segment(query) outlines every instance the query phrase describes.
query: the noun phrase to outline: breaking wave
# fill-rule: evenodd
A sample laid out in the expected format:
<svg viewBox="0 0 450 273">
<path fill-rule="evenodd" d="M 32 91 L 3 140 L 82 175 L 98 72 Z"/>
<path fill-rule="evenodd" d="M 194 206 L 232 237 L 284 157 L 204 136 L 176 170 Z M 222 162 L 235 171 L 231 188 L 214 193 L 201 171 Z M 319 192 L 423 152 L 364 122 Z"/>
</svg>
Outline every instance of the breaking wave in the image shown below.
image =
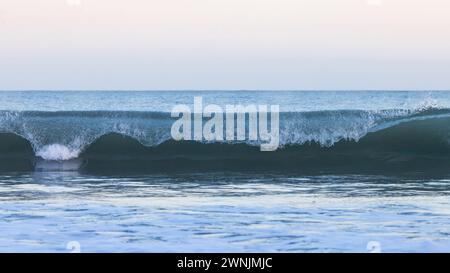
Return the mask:
<svg viewBox="0 0 450 273">
<path fill-rule="evenodd" d="M 164 168 L 163 164 L 186 162 L 188 169 L 203 162 L 208 166 L 214 165 L 218 169 L 230 166 L 249 168 L 256 165 L 265 167 L 307 168 L 331 165 L 386 164 L 408 162 L 409 166 L 425 162 L 441 162 L 445 167 L 450 153 L 450 109 L 424 108 L 423 109 L 407 110 L 402 109 L 373 111 L 351 110 L 303 112 L 288 112 L 280 113 L 280 148 L 275 152 L 259 152 L 258 142 L 245 142 L 221 143 L 180 141 L 176 142 L 171 140 L 170 129 L 175 120 L 167 112 L 126 112 L 96 111 L 48 112 L 26 111 L 22 112 L 6 111 L 0 112 L 0 155 L 5 163 L 11 162 L 11 158 L 32 158 L 50 161 L 66 161 L 78 158 L 89 160 L 87 167 L 103 162 L 115 160 L 126 166 L 126 160 L 135 162 L 129 165 L 138 166 L 144 164 L 146 168 Z"/>
</svg>

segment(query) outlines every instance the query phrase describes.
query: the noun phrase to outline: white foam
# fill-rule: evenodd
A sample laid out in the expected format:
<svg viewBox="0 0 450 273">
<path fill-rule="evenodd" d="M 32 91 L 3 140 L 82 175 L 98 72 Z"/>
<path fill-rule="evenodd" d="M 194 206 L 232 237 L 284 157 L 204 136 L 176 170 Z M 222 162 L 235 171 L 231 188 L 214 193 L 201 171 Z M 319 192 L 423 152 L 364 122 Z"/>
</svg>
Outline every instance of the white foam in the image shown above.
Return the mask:
<svg viewBox="0 0 450 273">
<path fill-rule="evenodd" d="M 51 144 L 45 146 L 38 150 L 36 154 L 46 160 L 67 160 L 75 158 L 77 158 L 80 152 L 78 149 L 74 150 L 60 144 Z"/>
</svg>

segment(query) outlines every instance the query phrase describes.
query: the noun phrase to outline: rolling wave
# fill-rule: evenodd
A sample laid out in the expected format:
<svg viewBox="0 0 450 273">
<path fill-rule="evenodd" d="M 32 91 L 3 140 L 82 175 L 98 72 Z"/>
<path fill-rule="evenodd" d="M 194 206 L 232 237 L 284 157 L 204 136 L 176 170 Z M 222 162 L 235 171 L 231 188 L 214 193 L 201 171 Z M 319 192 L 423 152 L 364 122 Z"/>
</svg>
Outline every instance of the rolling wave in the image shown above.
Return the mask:
<svg viewBox="0 0 450 273">
<path fill-rule="evenodd" d="M 175 119 L 170 118 L 170 113 L 160 112 L 110 112 L 106 111 L 72 112 L 20 112 L 0 111 L 0 170 L 36 168 L 37 163 L 42 167 L 68 165 L 87 170 L 112 169 L 171 170 L 211 169 L 215 170 L 230 169 L 268 169 L 316 171 L 343 169 L 353 170 L 374 169 L 385 170 L 391 168 L 422 169 L 439 168 L 447 171 L 450 157 L 450 109 L 421 109 L 419 110 L 393 110 L 371 111 L 353 110 L 280 113 L 280 149 L 274 152 L 260 152 L 256 142 L 202 142 L 184 141 L 178 142 L 171 140 L 170 129 Z M 65 162 L 58 164 L 54 161 Z"/>
</svg>

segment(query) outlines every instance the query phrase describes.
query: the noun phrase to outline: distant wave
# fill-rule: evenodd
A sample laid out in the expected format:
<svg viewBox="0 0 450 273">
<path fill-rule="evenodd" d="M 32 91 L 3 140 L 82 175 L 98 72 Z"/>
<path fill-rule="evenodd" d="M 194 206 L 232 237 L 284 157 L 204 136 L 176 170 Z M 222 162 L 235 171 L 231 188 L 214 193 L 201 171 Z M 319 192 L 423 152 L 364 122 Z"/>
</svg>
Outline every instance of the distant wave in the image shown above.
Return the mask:
<svg viewBox="0 0 450 273">
<path fill-rule="evenodd" d="M 106 111 L 72 112 L 22 112 L 4 111 L 0 112 L 0 156 L 5 166 L 18 163 L 20 158 L 27 158 L 33 167 L 38 160 L 59 161 L 79 159 L 85 168 L 111 168 L 112 160 L 117 168 L 125 166 L 146 169 L 163 169 L 175 164 L 187 169 L 202 166 L 214 169 L 237 168 L 249 169 L 256 168 L 318 169 L 342 166 L 350 168 L 377 166 L 399 166 L 399 164 L 411 167 L 431 164 L 445 169 L 450 155 L 450 109 L 427 108 L 412 110 L 389 110 L 373 111 L 353 110 L 280 113 L 280 138 L 281 148 L 275 152 L 260 152 L 255 142 L 198 143 L 185 141 L 177 142 L 171 140 L 170 129 L 174 119 L 170 118 L 170 113 L 160 112 L 110 112 Z M 22 165 L 26 169 L 28 164 L 24 163 Z"/>
</svg>

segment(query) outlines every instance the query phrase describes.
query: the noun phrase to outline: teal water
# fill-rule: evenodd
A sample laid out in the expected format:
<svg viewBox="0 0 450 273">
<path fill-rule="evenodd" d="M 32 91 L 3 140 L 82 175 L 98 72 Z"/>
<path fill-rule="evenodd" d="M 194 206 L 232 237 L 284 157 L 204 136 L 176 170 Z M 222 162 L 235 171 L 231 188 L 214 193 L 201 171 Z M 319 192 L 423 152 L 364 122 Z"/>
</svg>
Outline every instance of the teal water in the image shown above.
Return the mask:
<svg viewBox="0 0 450 273">
<path fill-rule="evenodd" d="M 227 104 L 280 104 L 280 111 L 310 111 L 356 109 L 365 110 L 396 109 L 412 109 L 436 104 L 441 107 L 450 108 L 450 92 L 421 91 L 311 91 L 178 91 L 87 91 L 11 91 L 9 92 L 0 92 L 0 110 L 37 111 L 91 111 L 95 110 L 114 111 L 155 111 L 170 112 L 174 104 L 185 104 L 192 105 L 194 96 L 203 96 L 205 103 L 213 103 L 223 106 Z"/>
</svg>

